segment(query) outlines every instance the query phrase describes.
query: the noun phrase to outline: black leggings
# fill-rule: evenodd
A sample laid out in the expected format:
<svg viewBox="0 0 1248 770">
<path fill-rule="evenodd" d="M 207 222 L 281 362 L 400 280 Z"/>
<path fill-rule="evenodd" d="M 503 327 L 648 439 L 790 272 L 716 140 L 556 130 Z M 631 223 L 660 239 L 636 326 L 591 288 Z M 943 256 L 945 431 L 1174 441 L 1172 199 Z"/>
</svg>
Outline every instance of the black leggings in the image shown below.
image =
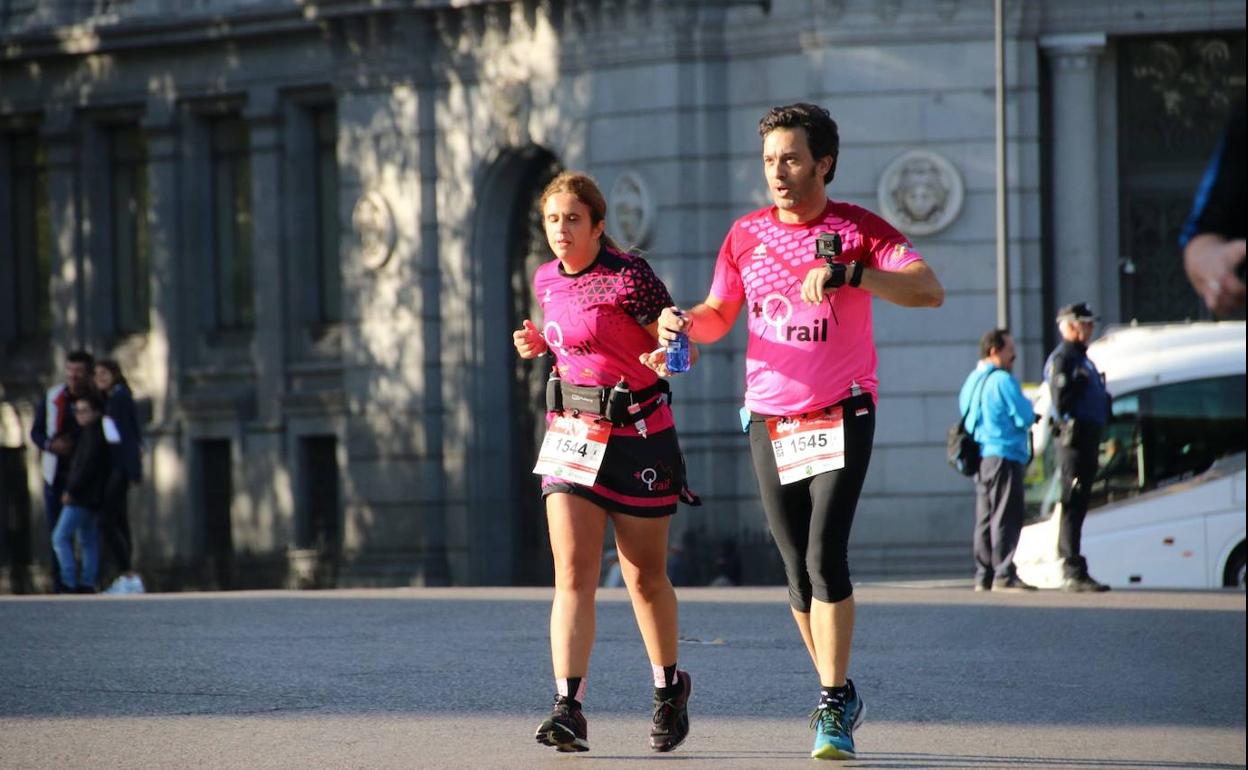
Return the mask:
<svg viewBox="0 0 1248 770">
<path fill-rule="evenodd" d="M 765 417 L 756 414 L 751 418 L 749 434 L 751 453 L 765 515 L 784 564 L 792 608 L 803 613 L 810 612 L 812 597 L 830 603 L 842 601 L 852 595 L 847 553 L 849 536 L 857 503 L 863 486 L 872 450 L 875 422 L 875 408 L 869 393 L 839 402 L 843 409 L 846 458 L 845 467 L 784 485 L 780 484 Z"/>
</svg>

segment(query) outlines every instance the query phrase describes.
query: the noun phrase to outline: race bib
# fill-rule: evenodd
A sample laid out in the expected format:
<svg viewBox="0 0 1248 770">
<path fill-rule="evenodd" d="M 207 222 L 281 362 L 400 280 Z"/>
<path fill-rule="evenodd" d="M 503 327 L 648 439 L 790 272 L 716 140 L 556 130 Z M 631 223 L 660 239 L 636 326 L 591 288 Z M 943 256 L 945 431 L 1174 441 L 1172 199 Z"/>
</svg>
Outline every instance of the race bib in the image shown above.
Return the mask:
<svg viewBox="0 0 1248 770">
<path fill-rule="evenodd" d="M 826 414 L 822 411 L 796 417 L 774 417 L 766 420 L 781 484 L 788 484 L 823 472 L 840 469 L 845 467 L 843 414 L 841 406 L 836 406 L 827 410 Z"/>
<path fill-rule="evenodd" d="M 610 424 L 587 415 L 561 415 L 554 418 L 549 424 L 539 452 L 538 460 L 533 470 L 535 474 L 552 476 L 585 486 L 593 485 L 604 457 L 611 428 Z"/>
</svg>

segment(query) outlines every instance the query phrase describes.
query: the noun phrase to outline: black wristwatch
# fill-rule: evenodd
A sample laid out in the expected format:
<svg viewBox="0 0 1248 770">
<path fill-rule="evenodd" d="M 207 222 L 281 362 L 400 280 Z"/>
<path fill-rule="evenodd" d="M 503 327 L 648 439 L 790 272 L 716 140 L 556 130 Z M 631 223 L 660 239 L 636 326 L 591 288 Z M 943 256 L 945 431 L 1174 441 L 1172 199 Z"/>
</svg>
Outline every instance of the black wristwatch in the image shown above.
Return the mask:
<svg viewBox="0 0 1248 770">
<path fill-rule="evenodd" d="M 861 282 L 863 270 L 862 262 L 855 261 L 849 264 L 837 263 L 828 263 L 832 275 L 824 283 L 825 288 L 837 288 L 847 284 L 852 287 L 858 287 Z"/>
</svg>

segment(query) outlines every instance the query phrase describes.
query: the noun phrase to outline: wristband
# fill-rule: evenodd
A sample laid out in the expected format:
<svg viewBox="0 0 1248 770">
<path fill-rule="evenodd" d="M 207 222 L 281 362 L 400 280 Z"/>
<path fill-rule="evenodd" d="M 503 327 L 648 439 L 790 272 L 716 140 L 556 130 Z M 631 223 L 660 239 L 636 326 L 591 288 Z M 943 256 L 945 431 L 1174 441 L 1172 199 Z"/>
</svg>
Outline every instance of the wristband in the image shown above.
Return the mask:
<svg viewBox="0 0 1248 770">
<path fill-rule="evenodd" d="M 854 261 L 847 282 L 850 287 L 858 287 L 861 283 L 864 270 L 863 265 L 860 261 Z"/>
</svg>

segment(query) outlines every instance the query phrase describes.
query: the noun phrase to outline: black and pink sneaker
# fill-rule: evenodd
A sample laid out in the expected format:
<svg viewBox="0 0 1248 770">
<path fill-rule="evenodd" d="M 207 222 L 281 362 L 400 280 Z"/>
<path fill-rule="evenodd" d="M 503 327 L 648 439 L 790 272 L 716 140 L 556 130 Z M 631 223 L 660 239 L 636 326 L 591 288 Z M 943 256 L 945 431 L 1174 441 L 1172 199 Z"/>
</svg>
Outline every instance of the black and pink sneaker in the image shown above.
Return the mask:
<svg viewBox="0 0 1248 770">
<path fill-rule="evenodd" d="M 650 738 L 650 747 L 657 752 L 669 752 L 678 747 L 685 739 L 689 733 L 688 702 L 692 692 L 691 676 L 685 670 L 677 671 L 677 682 L 667 688 L 656 688 L 654 698 L 654 708 Z"/>
<path fill-rule="evenodd" d="M 590 750 L 587 740 L 587 722 L 584 716 L 579 702 L 567 696 L 556 695 L 551 715 L 539 725 L 534 736 L 536 741 L 544 745 L 553 747 L 560 752 L 581 752 Z"/>
</svg>

